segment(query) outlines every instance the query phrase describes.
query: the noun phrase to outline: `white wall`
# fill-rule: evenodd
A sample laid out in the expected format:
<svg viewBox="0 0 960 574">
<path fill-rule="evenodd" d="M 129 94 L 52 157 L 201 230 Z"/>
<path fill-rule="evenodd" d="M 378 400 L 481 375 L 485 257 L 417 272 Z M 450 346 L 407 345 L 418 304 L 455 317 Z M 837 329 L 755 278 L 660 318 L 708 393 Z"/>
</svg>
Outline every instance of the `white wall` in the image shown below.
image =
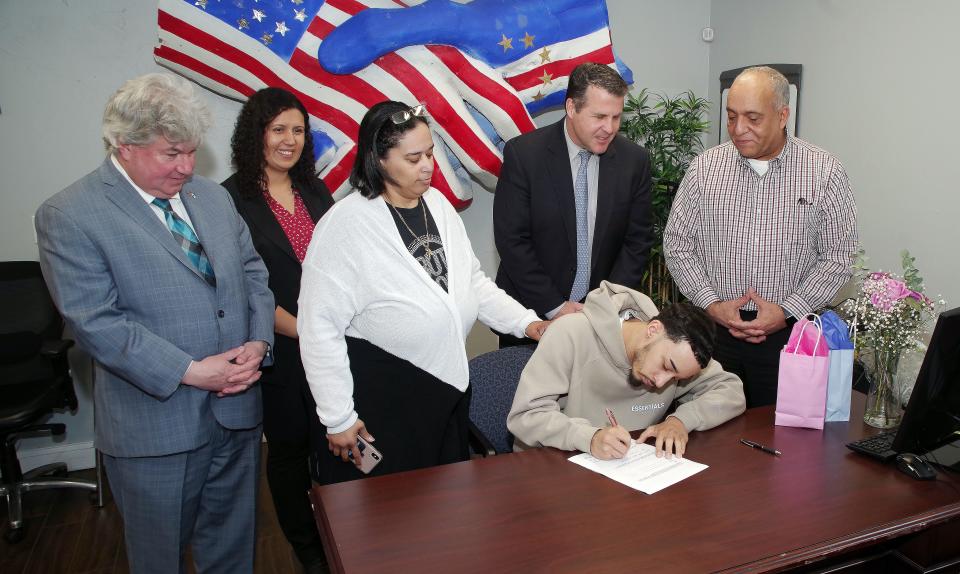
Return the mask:
<svg viewBox="0 0 960 574">
<path fill-rule="evenodd" d="M 960 20 L 960 4 L 949 0 L 914 2 L 863 0 L 821 0 L 813 3 L 784 0 L 714 0 L 710 20 L 717 34 L 710 53 L 710 100 L 719 102 L 719 74 L 724 70 L 762 63 L 794 63 L 803 65 L 800 111 L 799 136 L 835 154 L 847 169 L 857 202 L 860 234 L 873 266 L 900 271 L 899 252 L 906 247 L 914 256 L 931 294 L 942 293 L 950 308 L 960 305 L 960 256 L 955 252 L 960 241 L 960 204 L 957 191 L 960 163 L 953 157 L 960 120 L 953 101 L 960 89 L 954 23 Z"/>
<path fill-rule="evenodd" d="M 17 0 L 0 3 L 0 173 L 4 174 L 0 186 L 3 202 L 0 260 L 37 259 L 31 215 L 44 200 L 98 166 L 104 157 L 99 131 L 103 107 L 109 96 L 128 78 L 162 69 L 153 62 L 152 50 L 156 42 L 156 3 L 148 0 L 94 0 L 51 3 Z M 227 147 L 238 104 L 205 91 L 215 115 L 214 126 L 203 149 L 198 168 L 200 172 L 213 177 L 224 177 L 229 174 Z"/>
<path fill-rule="evenodd" d="M 152 50 L 156 41 L 156 3 L 151 0 L 65 0 L 59 3 L 19 1 L 0 2 L 0 173 L 4 174 L 0 190 L 4 208 L 0 213 L 0 260 L 37 259 L 32 214 L 44 200 L 98 166 L 104 156 L 99 130 L 103 106 L 111 93 L 128 78 L 162 69 L 153 62 Z M 696 0 L 680 3 L 667 0 L 610 0 L 608 4 L 617 54 L 634 70 L 636 85 L 675 94 L 691 87 L 702 96 L 707 87 L 708 45 L 699 40 L 699 29 L 708 24 L 710 0 Z M 68 435 L 62 443 L 43 438 L 26 439 L 19 445 L 26 469 L 45 462 L 49 458 L 62 457 L 78 468 L 92 463 L 92 405 L 90 396 L 88 359 L 78 352 L 73 356 L 81 403 L 76 415 L 55 415 L 55 420 L 68 422 Z M 229 175 L 229 138 L 240 104 L 205 91 L 215 121 L 199 154 L 197 173 L 219 180 Z M 492 194 L 477 187 L 473 206 L 462 214 L 483 267 L 492 276 L 498 263 L 492 237 Z M 476 328 L 467 345 L 471 355 L 495 348 L 495 339 L 485 327 Z M 540 124 L 557 118 L 557 114 L 546 114 Z"/>
<path fill-rule="evenodd" d="M 711 45 L 701 40 L 701 29 L 710 25 L 711 0 L 607 0 L 613 43 L 617 55 L 632 68 L 634 76 L 633 92 L 645 87 L 653 91 L 674 95 L 689 89 L 706 98 L 709 82 L 708 71 Z"/>
</svg>

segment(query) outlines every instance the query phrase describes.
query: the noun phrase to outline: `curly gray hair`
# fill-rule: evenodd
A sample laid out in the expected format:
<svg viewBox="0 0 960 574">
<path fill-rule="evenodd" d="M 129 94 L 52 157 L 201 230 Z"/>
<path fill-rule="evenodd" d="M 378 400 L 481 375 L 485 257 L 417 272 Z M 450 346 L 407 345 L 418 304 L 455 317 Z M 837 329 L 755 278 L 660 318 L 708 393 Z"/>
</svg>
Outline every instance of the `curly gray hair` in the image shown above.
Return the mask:
<svg viewBox="0 0 960 574">
<path fill-rule="evenodd" d="M 128 80 L 112 95 L 105 108 L 102 124 L 102 135 L 108 152 L 113 153 L 121 144 L 148 145 L 158 136 L 162 136 L 171 142 L 178 143 L 187 142 L 199 144 L 210 123 L 210 114 L 206 105 L 200 98 L 190 82 L 182 78 L 168 74 L 152 73 Z"/>
</svg>

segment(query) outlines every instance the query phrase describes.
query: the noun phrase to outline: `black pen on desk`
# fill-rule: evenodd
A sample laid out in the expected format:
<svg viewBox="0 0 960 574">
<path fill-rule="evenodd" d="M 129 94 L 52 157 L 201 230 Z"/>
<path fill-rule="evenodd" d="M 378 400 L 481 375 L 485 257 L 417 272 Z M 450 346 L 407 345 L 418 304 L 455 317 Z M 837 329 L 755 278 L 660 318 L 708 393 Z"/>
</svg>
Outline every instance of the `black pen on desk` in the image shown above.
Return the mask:
<svg viewBox="0 0 960 574">
<path fill-rule="evenodd" d="M 613 412 L 610 408 L 605 408 L 604 411 L 608 421 L 612 427 L 619 426 L 615 416 Z"/>
<path fill-rule="evenodd" d="M 748 440 L 744 439 L 740 439 L 740 442 L 745 445 L 752 448 L 761 450 L 762 451 L 775 456 L 779 456 L 782 454 L 781 451 L 762 445 L 753 441 Z"/>
</svg>

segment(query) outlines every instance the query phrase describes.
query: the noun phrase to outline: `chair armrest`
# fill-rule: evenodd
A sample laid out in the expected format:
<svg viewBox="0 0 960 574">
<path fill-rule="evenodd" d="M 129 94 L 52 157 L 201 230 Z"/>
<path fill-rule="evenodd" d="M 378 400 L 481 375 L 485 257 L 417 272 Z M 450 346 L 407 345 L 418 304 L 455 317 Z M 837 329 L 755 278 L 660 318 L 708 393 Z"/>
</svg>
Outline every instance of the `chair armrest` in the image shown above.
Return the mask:
<svg viewBox="0 0 960 574">
<path fill-rule="evenodd" d="M 67 351 L 74 346 L 74 340 L 64 339 L 62 340 L 44 340 L 41 346 L 40 355 L 48 358 L 55 372 L 60 379 L 61 388 L 63 400 L 62 407 L 72 411 L 77 409 L 78 403 L 70 370 Z"/>
<path fill-rule="evenodd" d="M 44 340 L 41 346 L 40 353 L 45 356 L 52 357 L 56 357 L 63 354 L 74 345 L 74 341 L 70 340 Z"/>
<path fill-rule="evenodd" d="M 468 440 L 475 453 L 483 457 L 494 456 L 496 453 L 494 446 L 472 421 L 468 421 Z"/>
</svg>

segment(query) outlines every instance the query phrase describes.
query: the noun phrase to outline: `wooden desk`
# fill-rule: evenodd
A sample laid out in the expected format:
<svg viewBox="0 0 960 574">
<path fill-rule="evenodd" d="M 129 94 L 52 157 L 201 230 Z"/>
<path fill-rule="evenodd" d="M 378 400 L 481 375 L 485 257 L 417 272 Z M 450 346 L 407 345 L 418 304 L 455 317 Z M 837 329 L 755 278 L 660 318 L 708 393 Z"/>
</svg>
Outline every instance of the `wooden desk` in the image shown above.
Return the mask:
<svg viewBox="0 0 960 574">
<path fill-rule="evenodd" d="M 895 547 L 925 552 L 929 561 L 960 557 L 960 476 L 941 471 L 934 482 L 915 481 L 895 469 L 849 451 L 844 444 L 874 431 L 861 423 L 863 396 L 855 393 L 851 423 L 828 423 L 822 432 L 773 426 L 773 407 L 756 408 L 716 429 L 691 435 L 687 456 L 711 468 L 654 495 L 645 495 L 564 460 L 572 453 L 542 449 L 313 489 L 317 518 L 334 572 L 672 572 L 761 572 L 785 570 L 818 562 L 820 566 Z M 738 444 L 741 436 L 778 449 L 784 454 L 777 457 Z"/>
</svg>

